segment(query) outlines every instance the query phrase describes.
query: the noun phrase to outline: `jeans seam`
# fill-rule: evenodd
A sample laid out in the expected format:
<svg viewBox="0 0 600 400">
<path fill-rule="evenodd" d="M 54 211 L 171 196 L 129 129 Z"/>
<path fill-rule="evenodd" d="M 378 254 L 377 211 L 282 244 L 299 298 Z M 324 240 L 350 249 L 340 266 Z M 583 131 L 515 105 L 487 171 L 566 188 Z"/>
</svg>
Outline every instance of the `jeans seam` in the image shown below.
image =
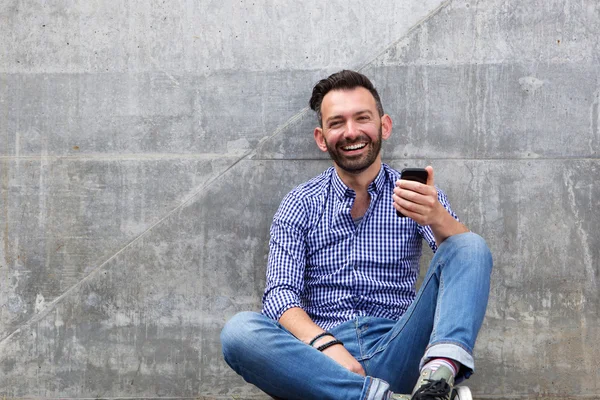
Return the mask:
<svg viewBox="0 0 600 400">
<path fill-rule="evenodd" d="M 438 311 L 440 306 L 440 300 L 442 297 L 444 289 L 444 283 L 442 277 L 441 271 L 444 267 L 444 263 L 440 262 L 436 267 L 436 271 L 439 267 L 440 274 L 439 272 L 439 284 L 438 293 L 436 301 L 436 310 L 433 323 L 432 332 L 430 338 L 431 341 L 434 341 L 436 336 L 436 329 L 439 322 L 439 315 Z"/>
<path fill-rule="evenodd" d="M 365 395 L 364 399 L 369 399 L 370 395 L 370 392 L 372 384 L 372 379 L 368 379 L 368 386 L 367 386 Z"/>
<path fill-rule="evenodd" d="M 355 331 L 357 342 L 358 347 L 361 359 L 362 358 L 364 357 L 363 345 L 363 342 L 361 332 L 359 328 L 359 318 L 356 318 L 354 323 L 355 327 Z"/>
</svg>

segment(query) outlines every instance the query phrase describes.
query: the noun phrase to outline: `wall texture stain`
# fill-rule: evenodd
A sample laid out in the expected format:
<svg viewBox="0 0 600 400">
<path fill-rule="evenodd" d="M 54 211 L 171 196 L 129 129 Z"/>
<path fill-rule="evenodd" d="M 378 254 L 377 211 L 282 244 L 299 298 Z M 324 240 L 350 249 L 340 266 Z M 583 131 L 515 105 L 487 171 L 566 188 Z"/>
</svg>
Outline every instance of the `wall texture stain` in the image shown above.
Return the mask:
<svg viewBox="0 0 600 400">
<path fill-rule="evenodd" d="M 394 134 L 383 146 L 384 160 L 394 167 L 434 165 L 437 184 L 447 192 L 454 209 L 467 226 L 487 239 L 496 260 L 490 302 L 475 354 L 477 369 L 469 384 L 478 399 L 600 399 L 600 257 L 600 190 L 597 177 L 600 172 L 600 4 L 596 1 L 427 0 L 366 2 L 212 1 L 117 1 L 76 2 L 5 1 L 0 4 L 0 207 L 0 395 L 11 398 L 140 398 L 263 399 L 267 397 L 237 377 L 223 362 L 218 335 L 226 320 L 240 310 L 259 310 L 265 275 L 269 225 L 281 199 L 290 189 L 331 165 L 311 139 L 316 117 L 305 109 L 314 82 L 341 68 L 360 69 L 373 79 L 394 122 Z"/>
</svg>

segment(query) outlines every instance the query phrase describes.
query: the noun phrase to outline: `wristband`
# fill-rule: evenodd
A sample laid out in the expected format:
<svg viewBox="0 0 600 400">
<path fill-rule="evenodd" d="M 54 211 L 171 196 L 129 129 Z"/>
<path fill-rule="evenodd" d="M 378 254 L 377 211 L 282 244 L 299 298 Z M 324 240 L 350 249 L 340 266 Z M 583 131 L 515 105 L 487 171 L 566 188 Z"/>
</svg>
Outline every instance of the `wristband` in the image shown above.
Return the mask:
<svg viewBox="0 0 600 400">
<path fill-rule="evenodd" d="M 313 347 L 314 343 L 319 339 L 326 336 L 330 336 L 335 338 L 333 335 L 328 332 L 324 332 L 322 333 L 321 333 L 316 336 L 309 342 L 309 346 Z"/>
<path fill-rule="evenodd" d="M 344 345 L 342 344 L 344 343 L 339 340 L 335 339 L 331 341 L 322 345 L 317 348 L 318 351 L 322 351 L 332 346 L 339 344 Z"/>
</svg>

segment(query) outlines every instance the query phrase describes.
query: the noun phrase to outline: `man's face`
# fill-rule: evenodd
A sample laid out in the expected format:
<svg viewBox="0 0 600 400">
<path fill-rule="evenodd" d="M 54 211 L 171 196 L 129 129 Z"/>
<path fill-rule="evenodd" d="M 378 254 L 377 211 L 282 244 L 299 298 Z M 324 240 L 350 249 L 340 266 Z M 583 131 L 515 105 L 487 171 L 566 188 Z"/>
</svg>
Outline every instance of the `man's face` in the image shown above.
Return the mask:
<svg viewBox="0 0 600 400">
<path fill-rule="evenodd" d="M 382 119 L 378 113 L 375 100 L 370 92 L 366 88 L 358 87 L 351 90 L 332 90 L 324 98 L 321 106 L 322 122 L 322 128 L 315 129 L 315 138 L 320 148 L 327 151 L 337 166 L 349 173 L 357 174 L 365 170 L 373 164 L 379 157 L 382 139 Z M 318 143 L 322 138 L 322 143 Z"/>
</svg>

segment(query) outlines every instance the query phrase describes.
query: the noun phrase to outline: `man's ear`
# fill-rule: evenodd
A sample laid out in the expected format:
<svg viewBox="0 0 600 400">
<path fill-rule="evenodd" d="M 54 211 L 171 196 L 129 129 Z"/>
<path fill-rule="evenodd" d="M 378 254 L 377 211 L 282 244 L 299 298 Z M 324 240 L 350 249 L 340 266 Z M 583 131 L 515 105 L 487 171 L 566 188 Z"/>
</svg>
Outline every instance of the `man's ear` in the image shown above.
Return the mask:
<svg viewBox="0 0 600 400">
<path fill-rule="evenodd" d="M 385 141 L 386 140 L 391 136 L 392 130 L 392 122 L 391 118 L 388 114 L 384 114 L 381 118 L 382 130 L 382 137 Z"/>
<path fill-rule="evenodd" d="M 317 126 L 314 130 L 314 138 L 317 145 L 321 151 L 326 152 L 327 152 L 327 148 L 323 134 L 322 128 Z"/>
</svg>

